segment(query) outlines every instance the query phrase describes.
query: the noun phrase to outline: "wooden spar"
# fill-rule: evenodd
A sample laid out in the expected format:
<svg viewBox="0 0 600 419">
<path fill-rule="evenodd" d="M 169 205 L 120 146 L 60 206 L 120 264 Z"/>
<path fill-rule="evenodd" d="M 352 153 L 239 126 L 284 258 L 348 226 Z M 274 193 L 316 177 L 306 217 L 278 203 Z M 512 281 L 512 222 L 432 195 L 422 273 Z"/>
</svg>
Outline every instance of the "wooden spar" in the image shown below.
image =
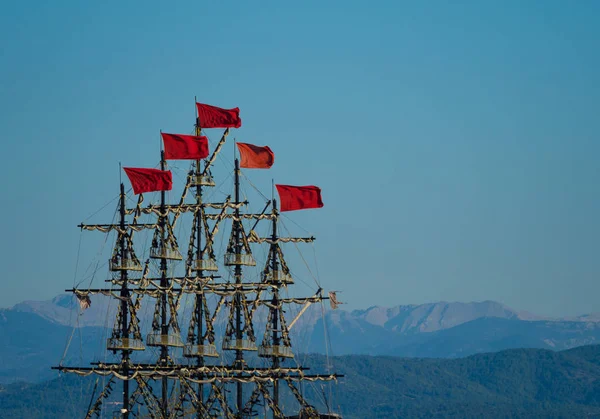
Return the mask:
<svg viewBox="0 0 600 419">
<path fill-rule="evenodd" d="M 320 300 L 328 299 L 328 297 L 323 297 L 321 296 L 322 290 L 320 287 L 319 289 L 315 294 L 313 297 L 309 297 L 304 305 L 300 311 L 296 316 L 290 323 L 288 326 L 288 331 L 290 330 L 297 321 L 304 313 L 308 308 L 310 305 L 318 301 L 313 301 L 312 298 L 314 298 Z"/>
<path fill-rule="evenodd" d="M 311 301 L 307 301 L 302 308 L 296 317 L 292 320 L 288 326 L 288 330 L 291 330 L 292 327 L 313 302 Z"/>
<path fill-rule="evenodd" d="M 210 167 L 214 162 L 215 161 L 217 156 L 221 150 L 224 144 L 229 133 L 229 128 L 227 128 L 218 144 L 210 158 L 206 161 L 206 164 L 204 170 L 202 174 L 206 176 L 209 172 Z"/>
<path fill-rule="evenodd" d="M 223 202 L 214 202 L 216 203 L 188 204 L 168 204 L 164 206 L 164 209 L 168 211 L 187 212 L 191 212 L 196 211 L 202 208 L 207 208 L 220 209 L 224 207 L 232 208 L 234 205 L 233 203 Z M 160 211 L 162 207 L 159 205 L 149 205 L 138 210 L 141 212 L 147 214 Z M 138 208 L 131 208 L 126 210 L 127 215 L 133 214 Z M 249 201 L 244 200 L 239 203 L 240 206 L 245 206 L 249 204 Z"/>
<path fill-rule="evenodd" d="M 256 221 L 251 228 L 250 231 L 253 231 L 256 227 L 261 218 L 265 213 L 268 208 L 274 201 L 270 200 L 269 202 L 268 200 L 264 208 L 257 218 Z M 274 214 L 273 213 L 272 218 L 276 218 L 276 214 Z"/>
</svg>

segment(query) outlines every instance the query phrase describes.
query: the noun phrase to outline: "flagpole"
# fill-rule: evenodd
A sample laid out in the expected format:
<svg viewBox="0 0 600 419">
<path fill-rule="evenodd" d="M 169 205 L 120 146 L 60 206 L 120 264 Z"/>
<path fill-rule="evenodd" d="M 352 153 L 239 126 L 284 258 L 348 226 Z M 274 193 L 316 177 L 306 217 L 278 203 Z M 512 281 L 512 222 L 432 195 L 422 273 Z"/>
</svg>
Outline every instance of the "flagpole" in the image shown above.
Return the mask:
<svg viewBox="0 0 600 419">
<path fill-rule="evenodd" d="M 162 135 L 162 129 L 160 129 L 159 132 L 160 133 L 159 138 L 159 149 L 161 156 L 161 170 L 165 170 L 164 169 L 162 166 L 163 152 Z"/>
</svg>

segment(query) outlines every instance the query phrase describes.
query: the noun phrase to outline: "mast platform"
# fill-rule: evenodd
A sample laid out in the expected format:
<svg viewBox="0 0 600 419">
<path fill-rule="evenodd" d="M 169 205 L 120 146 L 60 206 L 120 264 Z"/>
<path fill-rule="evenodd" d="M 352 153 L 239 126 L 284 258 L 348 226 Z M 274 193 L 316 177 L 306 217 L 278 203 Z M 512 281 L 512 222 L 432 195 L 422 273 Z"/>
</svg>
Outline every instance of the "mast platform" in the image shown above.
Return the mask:
<svg viewBox="0 0 600 419">
<path fill-rule="evenodd" d="M 206 259 L 197 259 L 192 262 L 191 269 L 194 271 L 218 271 L 218 267 L 216 261 L 210 258 Z"/>
<path fill-rule="evenodd" d="M 109 267 L 110 271 L 124 271 L 128 270 L 137 271 L 142 271 L 142 267 L 139 261 L 135 259 L 131 258 L 126 258 L 122 259 L 117 257 L 118 258 L 111 258 L 109 261 Z"/>
<path fill-rule="evenodd" d="M 107 349 L 115 351 L 118 350 L 130 350 L 141 351 L 145 350 L 144 342 L 140 339 L 130 338 L 107 338 Z"/>
<path fill-rule="evenodd" d="M 255 342 L 249 339 L 237 339 L 234 337 L 230 337 L 226 336 L 223 340 L 222 347 L 223 350 L 238 350 L 253 351 L 257 351 L 257 346 Z"/>
<path fill-rule="evenodd" d="M 185 344 L 183 351 L 183 356 L 188 358 L 201 357 L 218 357 L 219 355 L 216 349 L 216 344 Z"/>
<path fill-rule="evenodd" d="M 189 186 L 206 186 L 213 187 L 216 185 L 214 180 L 212 176 L 209 174 L 201 174 L 195 175 L 195 174 L 190 176 L 190 181 Z"/>
<path fill-rule="evenodd" d="M 154 347 L 159 346 L 180 347 L 184 347 L 183 342 L 179 334 L 171 333 L 172 334 L 151 333 L 147 335 L 146 344 Z"/>
<path fill-rule="evenodd" d="M 256 266 L 256 262 L 251 254 L 231 253 L 226 253 L 224 257 L 224 266 L 234 266 L 238 265 L 251 266 Z"/>
<path fill-rule="evenodd" d="M 294 355 L 292 351 L 291 347 L 284 345 L 260 345 L 258 348 L 258 357 L 268 358 L 275 357 L 294 358 Z"/>
<path fill-rule="evenodd" d="M 285 272 L 281 270 L 274 270 L 268 272 L 265 276 L 265 283 L 280 283 L 285 285 L 289 284 L 293 284 L 294 282 L 290 274 Z"/>
</svg>

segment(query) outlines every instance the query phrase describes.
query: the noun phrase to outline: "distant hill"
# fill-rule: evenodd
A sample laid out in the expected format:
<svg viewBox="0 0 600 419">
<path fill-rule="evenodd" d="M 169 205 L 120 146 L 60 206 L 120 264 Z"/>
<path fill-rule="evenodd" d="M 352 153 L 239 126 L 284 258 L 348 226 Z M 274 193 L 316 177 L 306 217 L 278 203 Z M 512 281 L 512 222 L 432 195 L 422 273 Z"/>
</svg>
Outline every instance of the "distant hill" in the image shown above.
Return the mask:
<svg viewBox="0 0 600 419">
<path fill-rule="evenodd" d="M 66 354 L 65 361 L 70 362 L 82 360 L 84 356 L 84 347 L 87 353 L 96 353 L 101 346 L 104 338 L 104 329 L 95 327 L 82 328 L 76 331 L 69 327 L 53 323 L 33 313 L 21 313 L 8 310 L 0 312 L 0 335 L 2 339 L 0 345 L 0 383 L 4 383 L 16 381 L 38 381 L 46 379 L 54 375 L 49 367 L 56 364 L 61 360 L 68 340 L 71 339 L 71 350 Z M 88 359 L 89 355 L 84 358 Z"/>
<path fill-rule="evenodd" d="M 595 322 L 591 323 L 562 321 L 528 321 L 490 317 L 482 317 L 454 327 L 427 333 L 393 333 L 383 328 L 359 322 L 343 322 L 329 328 L 328 335 L 334 346 L 336 354 L 355 354 L 388 355 L 411 357 L 423 357 L 446 358 L 465 356 L 473 354 L 515 348 L 543 348 L 555 350 L 561 350 L 600 342 L 600 324 Z M 312 349 L 324 345 L 322 335 L 322 324 L 318 322 L 313 332 Z"/>
<path fill-rule="evenodd" d="M 352 355 L 330 359 L 337 371 L 346 375 L 336 386 L 332 404 L 340 407 L 345 419 L 443 418 L 448 417 L 473 418 L 569 418 L 600 417 L 600 346 L 586 346 L 559 352 L 536 349 L 520 349 L 474 355 L 466 358 L 450 359 L 425 359 Z M 43 418 L 81 417 L 89 402 L 95 379 L 64 376 L 53 381 L 39 384 L 13 384 L 0 389 L 0 416 L 5 419 L 28 417 Z M 315 373 L 324 370 L 327 359 L 320 355 L 311 355 L 305 359 Z"/>
<path fill-rule="evenodd" d="M 324 321 L 320 306 L 314 304 L 291 330 L 295 353 L 325 353 L 325 348 L 329 348 L 337 355 L 357 354 L 444 358 L 461 357 L 483 352 L 490 352 L 513 348 L 536 348 L 562 350 L 600 342 L 600 322 L 596 321 L 600 316 L 592 314 L 568 319 L 550 319 L 515 311 L 497 302 L 486 301 L 469 303 L 451 303 L 443 302 L 419 305 L 404 305 L 391 308 L 373 307 L 366 310 L 346 311 L 342 310 L 326 311 Z M 69 295 L 62 295 L 47 301 L 28 301 L 0 311 L 0 336 L 7 336 L 0 345 L 0 355 L 5 362 L 0 363 L 0 383 L 10 383 L 18 380 L 39 381 L 51 376 L 50 365 L 56 365 L 65 356 L 64 363 L 109 359 L 112 355 L 105 350 L 105 341 L 113 324 L 115 303 L 104 296 L 93 295 L 91 308 L 80 315 L 76 301 Z M 152 307 L 143 305 L 139 315 L 146 327 L 151 323 L 148 318 L 153 312 Z M 265 313 L 257 311 L 257 336 L 261 336 Z M 182 308 L 180 324 L 185 325 L 187 312 Z M 216 324 L 216 332 L 222 332 L 225 324 Z M 69 341 L 69 351 L 64 352 Z"/>
<path fill-rule="evenodd" d="M 441 302 L 413 305 L 400 305 L 390 308 L 374 306 L 364 310 L 347 311 L 342 309 L 327 312 L 328 322 L 334 325 L 352 321 L 377 326 L 392 332 L 404 334 L 433 332 L 450 328 L 481 318 L 487 317 L 531 321 L 562 321 L 592 323 L 600 322 L 600 313 L 594 313 L 568 318 L 549 318 L 522 311 L 517 311 L 495 301 L 471 302 Z M 116 309 L 115 300 L 102 295 L 91 295 L 92 306 L 78 317 L 76 300 L 71 294 L 61 294 L 50 300 L 40 301 L 24 301 L 8 309 L 0 309 L 0 312 L 5 311 L 34 313 L 52 322 L 69 326 L 76 325 L 80 327 L 91 326 L 106 327 L 107 318 L 112 319 Z M 321 316 L 321 309 L 308 311 L 301 319 L 301 324 L 312 327 Z M 139 317 L 152 316 L 152 310 L 146 310 L 143 305 Z"/>
<path fill-rule="evenodd" d="M 562 352 L 533 349 L 508 350 L 496 353 L 480 354 L 465 358 L 444 360 L 434 359 L 403 359 L 388 357 L 347 356 L 336 359 L 339 370 L 346 374 L 345 383 L 340 386 L 341 403 L 347 419 L 357 418 L 444 417 L 479 417 L 483 418 L 500 417 L 544 418 L 551 417 L 600 417 L 600 346 L 590 346 Z M 366 401 L 370 404 L 368 408 L 362 407 Z"/>
</svg>

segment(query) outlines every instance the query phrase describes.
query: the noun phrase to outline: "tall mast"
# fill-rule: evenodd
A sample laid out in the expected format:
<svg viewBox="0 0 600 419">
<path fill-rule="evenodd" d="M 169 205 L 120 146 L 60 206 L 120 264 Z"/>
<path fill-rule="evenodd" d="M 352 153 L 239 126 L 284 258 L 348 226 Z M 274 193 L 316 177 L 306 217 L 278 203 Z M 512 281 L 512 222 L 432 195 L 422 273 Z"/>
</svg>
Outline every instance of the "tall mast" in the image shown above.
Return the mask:
<svg viewBox="0 0 600 419">
<path fill-rule="evenodd" d="M 203 314 L 204 294 L 197 293 L 196 298 L 197 332 L 197 344 L 202 345 L 204 344 L 202 320 L 204 313 Z M 197 249 L 196 256 L 196 260 L 201 260 L 202 258 L 201 238 L 202 234 L 202 213 L 199 208 L 196 218 L 197 225 L 196 226 L 197 235 L 196 240 Z M 198 180 L 202 174 L 201 167 L 201 160 L 196 160 L 196 202 L 199 206 L 202 202 L 202 186 L 200 181 Z M 202 404 L 204 401 L 203 397 L 204 387 L 201 382 L 198 386 L 197 398 Z M 197 366 L 201 368 L 204 364 L 204 356 L 197 356 Z M 196 128 L 196 135 L 201 136 L 201 128 L 199 119 L 197 119 Z M 203 271 L 199 269 L 197 275 L 201 279 L 203 276 Z M 198 409 L 197 414 L 197 418 L 199 419 L 203 416 Z M 200 284 L 197 284 L 197 288 L 201 288 Z M 198 378 L 202 379 L 202 375 Z"/>
<path fill-rule="evenodd" d="M 167 321 L 167 299 L 166 290 L 168 286 L 167 273 L 167 261 L 165 257 L 160 258 L 160 268 L 161 274 L 160 285 L 163 290 L 160 295 L 161 301 L 161 336 L 167 336 L 169 331 L 169 325 Z M 159 223 L 161 228 L 160 245 L 160 249 L 166 249 L 165 236 L 166 227 L 165 202 L 165 191 L 161 190 L 161 203 L 160 205 L 161 215 Z M 163 377 L 161 391 L 161 407 L 166 418 L 168 415 L 168 381 L 167 377 Z M 169 351 L 167 345 L 161 345 L 160 354 L 160 365 L 166 366 L 168 362 Z M 164 151 L 161 151 L 161 170 L 165 170 L 166 164 L 164 156 Z"/>
<path fill-rule="evenodd" d="M 235 326 L 236 342 L 242 342 L 241 314 L 241 293 L 239 292 L 235 294 Z M 239 174 L 240 170 L 239 165 L 239 161 L 236 157 L 235 162 L 235 202 L 236 206 L 234 211 L 235 217 L 239 220 L 240 213 L 239 208 L 240 199 L 239 196 Z M 241 415 L 241 411 L 243 407 L 243 386 L 241 381 L 236 384 L 237 390 L 237 399 L 236 404 L 238 415 Z M 242 250 L 242 246 L 240 242 L 240 230 L 241 222 L 234 222 L 235 230 L 235 251 L 237 255 L 240 255 Z M 243 369 L 243 351 L 240 347 L 236 347 L 236 368 Z M 242 269 L 240 264 L 236 264 L 234 273 L 236 284 L 241 284 L 242 280 Z"/>
<path fill-rule="evenodd" d="M 128 278 L 127 269 L 120 270 L 121 289 L 120 293 L 121 301 L 121 311 L 122 315 L 121 322 L 121 329 L 122 339 L 128 339 L 128 300 L 130 296 L 128 286 Z M 123 397 L 122 418 L 129 419 L 129 380 L 123 380 Z M 120 183 L 120 227 L 123 232 L 125 229 L 125 195 L 124 184 Z M 122 374 L 127 377 L 130 369 L 128 368 L 130 351 L 123 347 L 122 351 L 122 363 L 123 369 Z M 128 253 L 125 234 L 121 234 L 119 242 L 120 250 L 123 260 L 128 260 Z"/>
<path fill-rule="evenodd" d="M 273 288 L 272 307 L 272 325 L 273 329 L 272 334 L 273 344 L 276 348 L 280 345 L 278 332 L 279 304 L 279 297 L 278 292 L 280 283 L 278 279 Z M 273 215 L 272 224 L 272 229 L 271 260 L 271 268 L 272 272 L 278 271 L 278 267 L 276 247 L 277 239 L 277 202 L 274 198 L 272 201 L 272 211 Z M 274 403 L 277 407 L 279 403 L 279 381 L 276 377 L 273 384 L 273 395 Z M 273 369 L 277 370 L 280 364 L 280 361 L 278 357 L 273 357 L 272 360 Z M 275 412 L 273 412 L 273 418 L 275 419 Z"/>
</svg>

